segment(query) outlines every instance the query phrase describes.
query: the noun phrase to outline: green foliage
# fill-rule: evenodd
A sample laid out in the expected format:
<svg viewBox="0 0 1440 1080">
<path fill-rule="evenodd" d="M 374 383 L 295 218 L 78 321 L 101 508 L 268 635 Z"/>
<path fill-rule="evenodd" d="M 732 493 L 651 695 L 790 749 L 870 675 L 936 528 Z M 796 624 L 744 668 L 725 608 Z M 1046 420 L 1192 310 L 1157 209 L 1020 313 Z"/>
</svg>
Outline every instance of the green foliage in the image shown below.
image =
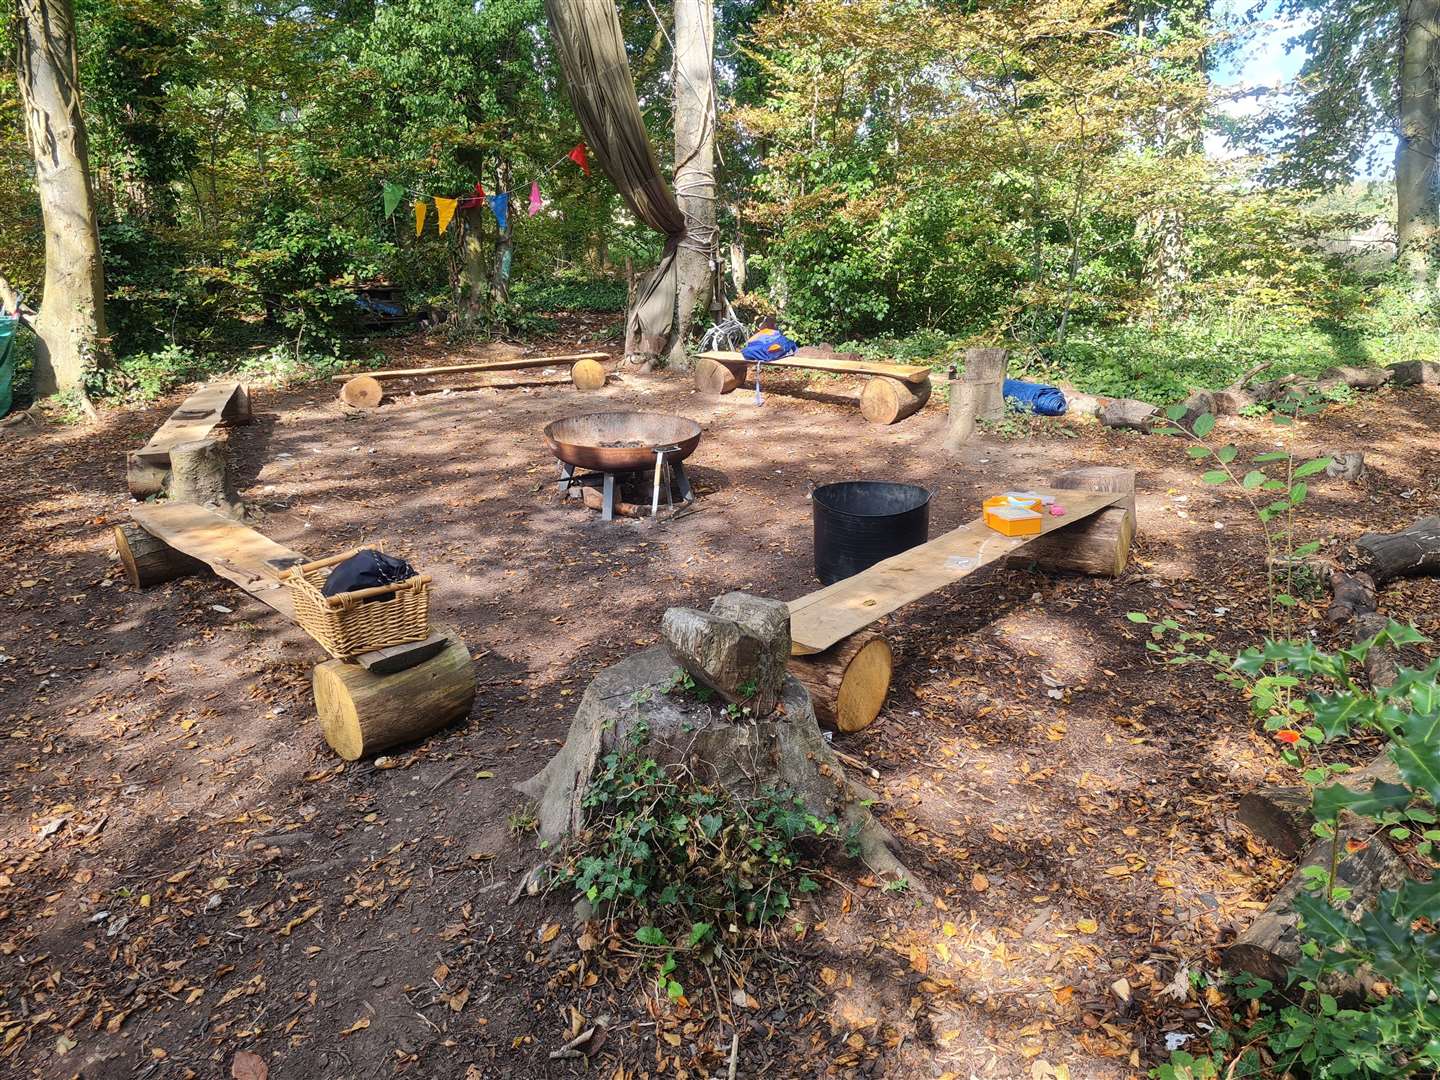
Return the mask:
<svg viewBox="0 0 1440 1080">
<path fill-rule="evenodd" d="M 520 283 L 512 292 L 513 299 L 521 309 L 536 312 L 624 312 L 628 289 L 623 281 L 572 275 L 558 275 L 547 280 Z"/>
<path fill-rule="evenodd" d="M 702 784 L 679 769 L 666 770 L 643 752 L 644 728 L 635 731 L 624 747 L 605 755 L 585 794 L 586 823 L 564 863 L 560 879 L 607 916 L 630 919 L 641 925 L 635 936 L 641 944 L 672 950 L 705 950 L 716 940 L 735 940 L 744 929 L 767 927 L 792 909 L 796 897 L 819 889 L 811 867 L 823 848 L 842 839 L 838 820 L 808 813 L 799 797 L 787 791 L 768 791 L 753 800 L 737 799 L 718 786 Z"/>
</svg>

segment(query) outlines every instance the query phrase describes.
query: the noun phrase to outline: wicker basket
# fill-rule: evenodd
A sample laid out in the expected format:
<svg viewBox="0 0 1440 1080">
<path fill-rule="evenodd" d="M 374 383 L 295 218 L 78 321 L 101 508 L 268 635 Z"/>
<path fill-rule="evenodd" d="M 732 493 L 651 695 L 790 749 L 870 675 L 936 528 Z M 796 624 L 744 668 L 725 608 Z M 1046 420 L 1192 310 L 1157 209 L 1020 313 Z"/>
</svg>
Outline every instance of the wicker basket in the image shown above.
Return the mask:
<svg viewBox="0 0 1440 1080">
<path fill-rule="evenodd" d="M 430 575 L 418 575 L 402 582 L 327 596 L 322 591 L 331 568 L 358 553 L 358 548 L 328 558 L 292 567 L 280 576 L 290 590 L 297 623 L 334 658 L 345 659 L 376 649 L 426 639 L 430 633 L 428 617 Z M 369 598 L 385 596 L 389 599 L 373 600 Z"/>
</svg>

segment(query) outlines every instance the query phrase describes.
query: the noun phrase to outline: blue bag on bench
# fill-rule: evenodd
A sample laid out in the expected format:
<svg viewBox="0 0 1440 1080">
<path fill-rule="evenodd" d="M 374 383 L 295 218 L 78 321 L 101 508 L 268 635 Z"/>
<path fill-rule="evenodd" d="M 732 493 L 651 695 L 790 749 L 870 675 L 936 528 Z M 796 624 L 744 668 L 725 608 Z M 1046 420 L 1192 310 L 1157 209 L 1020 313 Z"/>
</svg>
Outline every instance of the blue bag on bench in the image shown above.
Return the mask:
<svg viewBox="0 0 1440 1080">
<path fill-rule="evenodd" d="M 743 358 L 751 362 L 760 363 L 777 360 L 795 353 L 798 348 L 798 344 L 775 329 L 764 329 L 749 337 L 741 351 Z"/>
<path fill-rule="evenodd" d="M 1013 398 L 1036 414 L 1044 416 L 1060 416 L 1066 413 L 1068 404 L 1062 391 L 1055 387 L 1006 378 L 1003 385 L 1003 394 L 1005 398 Z"/>
</svg>

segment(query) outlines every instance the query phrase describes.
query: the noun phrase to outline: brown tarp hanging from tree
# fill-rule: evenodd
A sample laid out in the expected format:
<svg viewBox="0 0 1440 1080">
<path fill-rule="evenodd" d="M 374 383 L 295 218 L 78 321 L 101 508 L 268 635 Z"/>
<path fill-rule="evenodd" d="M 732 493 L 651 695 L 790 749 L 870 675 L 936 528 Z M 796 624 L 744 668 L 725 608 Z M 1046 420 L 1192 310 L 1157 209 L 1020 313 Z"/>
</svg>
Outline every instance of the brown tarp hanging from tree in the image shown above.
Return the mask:
<svg viewBox="0 0 1440 1080">
<path fill-rule="evenodd" d="M 614 183 L 631 211 L 645 224 L 665 234 L 666 242 L 660 263 L 641 278 L 627 324 L 626 353 L 660 354 L 666 350 L 673 323 L 676 296 L 676 250 L 685 233 L 685 220 L 672 191 L 663 176 L 648 137 L 635 92 L 617 12 L 612 0 L 546 0 L 546 10 L 571 101 L 593 158 Z"/>
</svg>

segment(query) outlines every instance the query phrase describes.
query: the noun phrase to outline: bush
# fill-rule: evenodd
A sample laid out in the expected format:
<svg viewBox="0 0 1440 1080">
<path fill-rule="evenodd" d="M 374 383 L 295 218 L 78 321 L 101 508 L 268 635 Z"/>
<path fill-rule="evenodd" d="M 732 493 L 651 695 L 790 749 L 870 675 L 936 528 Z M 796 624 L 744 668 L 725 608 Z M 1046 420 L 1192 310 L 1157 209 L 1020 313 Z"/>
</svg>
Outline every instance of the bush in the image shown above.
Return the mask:
<svg viewBox="0 0 1440 1080">
<path fill-rule="evenodd" d="M 544 281 L 519 283 L 512 290 L 512 300 L 515 307 L 526 313 L 538 313 L 568 311 L 593 312 L 624 312 L 627 299 L 627 287 L 624 282 L 612 279 L 574 276 L 556 276 Z"/>
</svg>

